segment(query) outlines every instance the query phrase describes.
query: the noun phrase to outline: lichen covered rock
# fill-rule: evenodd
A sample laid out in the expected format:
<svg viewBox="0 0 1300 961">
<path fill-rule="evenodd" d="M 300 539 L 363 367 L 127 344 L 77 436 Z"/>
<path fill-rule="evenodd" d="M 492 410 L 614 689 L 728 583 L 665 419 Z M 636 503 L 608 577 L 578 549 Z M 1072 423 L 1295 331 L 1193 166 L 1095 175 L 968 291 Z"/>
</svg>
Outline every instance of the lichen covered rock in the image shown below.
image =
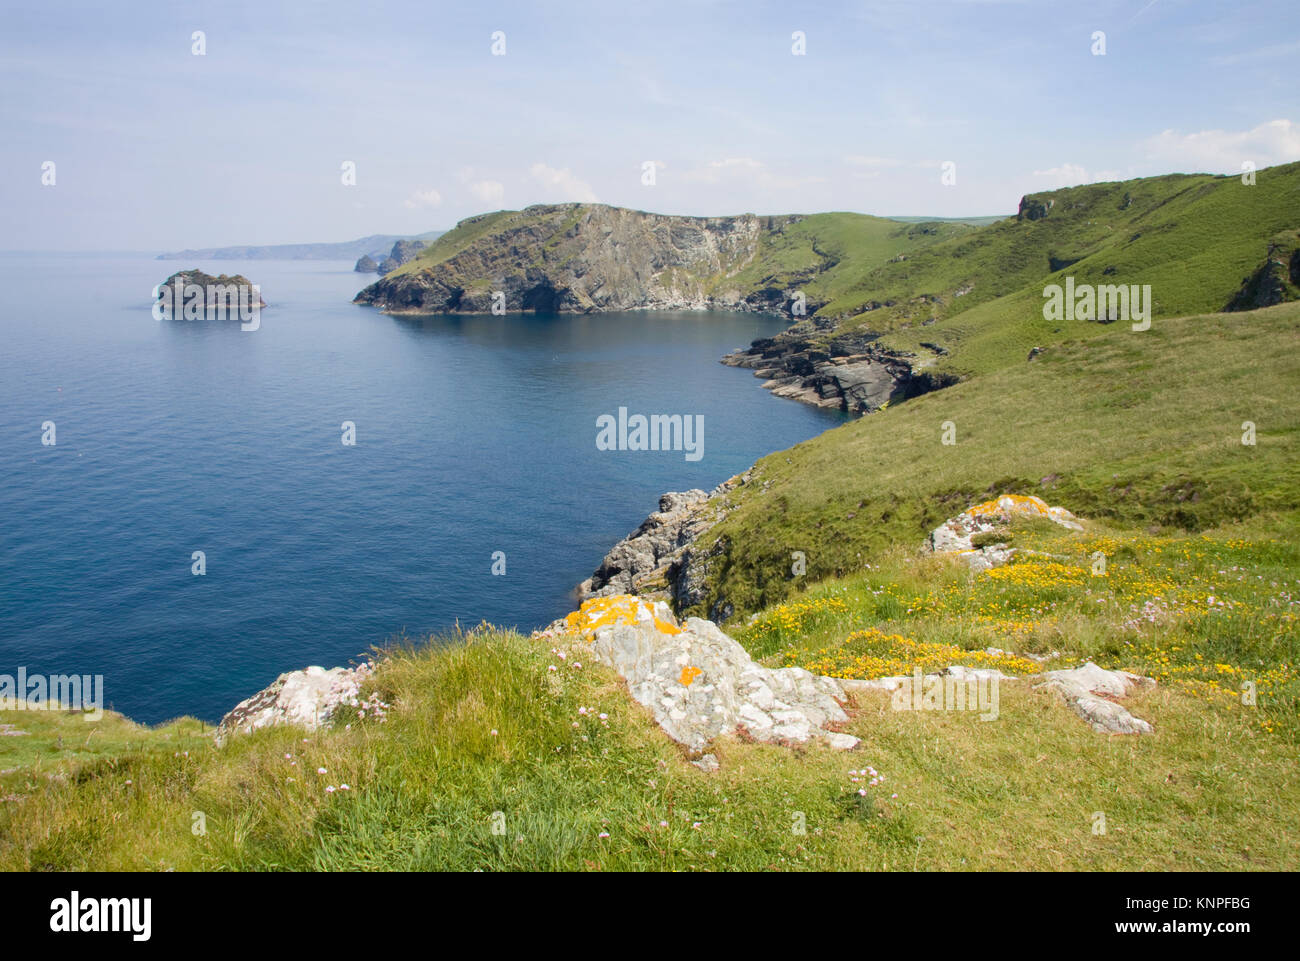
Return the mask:
<svg viewBox="0 0 1300 961">
<path fill-rule="evenodd" d="M 848 720 L 839 703 L 846 698 L 837 681 L 796 668 L 768 669 L 754 662 L 743 648 L 711 622 L 693 617 L 680 624 L 666 604 L 627 595 L 591 599 L 540 634 L 566 638 L 615 670 L 626 680 L 632 698 L 650 709 L 657 723 L 670 737 L 698 753 L 720 735 L 741 732 L 759 742 L 802 743 L 818 739 L 840 750 L 857 746 L 857 738 L 826 729 L 826 725 Z"/>
<path fill-rule="evenodd" d="M 1004 563 L 1017 551 L 1006 543 L 995 543 L 976 547 L 971 540 L 978 535 L 995 533 L 1004 530 L 1016 518 L 1039 518 L 1049 520 L 1071 530 L 1082 530 L 1082 526 L 1071 512 L 1061 507 L 1052 507 L 1036 496 L 1008 494 L 976 505 L 948 520 L 930 535 L 929 546 L 934 552 L 960 555 L 976 573 Z"/>
</svg>

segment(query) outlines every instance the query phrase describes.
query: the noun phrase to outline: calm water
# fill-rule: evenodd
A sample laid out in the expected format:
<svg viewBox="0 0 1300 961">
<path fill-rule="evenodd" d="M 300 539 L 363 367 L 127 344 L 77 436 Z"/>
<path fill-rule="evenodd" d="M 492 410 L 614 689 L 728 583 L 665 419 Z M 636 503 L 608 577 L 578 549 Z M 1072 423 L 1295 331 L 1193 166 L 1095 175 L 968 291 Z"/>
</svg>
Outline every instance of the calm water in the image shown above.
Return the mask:
<svg viewBox="0 0 1300 961">
<path fill-rule="evenodd" d="M 819 433 L 841 417 L 773 397 L 746 371 L 721 366 L 718 356 L 782 325 L 753 315 L 644 313 L 582 317 L 441 317 L 399 320 L 348 302 L 366 280 L 347 264 L 294 262 L 198 263 L 207 272 L 241 272 L 260 284 L 267 303 L 260 330 L 244 333 L 235 322 L 154 321 L 148 309 L 151 287 L 185 264 L 147 259 L 2 255 L 0 264 L 0 613 L 0 673 L 102 673 L 108 703 L 149 724 L 186 712 L 212 720 L 283 672 L 310 664 L 339 665 L 403 631 L 416 636 L 482 620 L 531 629 L 569 610 L 571 590 L 669 489 L 710 488 L 763 455 Z M 621 406 L 634 412 L 704 414 L 704 457 L 688 463 L 681 452 L 601 452 L 595 446 L 596 418 Z M 41 424 L 55 421 L 57 446 L 41 446 Z M 507 575 L 491 575 L 492 552 L 506 552 Z M 357 446 L 340 443 L 344 420 L 356 422 Z M 206 575 L 191 574 L 191 552 L 206 552 Z"/>
</svg>

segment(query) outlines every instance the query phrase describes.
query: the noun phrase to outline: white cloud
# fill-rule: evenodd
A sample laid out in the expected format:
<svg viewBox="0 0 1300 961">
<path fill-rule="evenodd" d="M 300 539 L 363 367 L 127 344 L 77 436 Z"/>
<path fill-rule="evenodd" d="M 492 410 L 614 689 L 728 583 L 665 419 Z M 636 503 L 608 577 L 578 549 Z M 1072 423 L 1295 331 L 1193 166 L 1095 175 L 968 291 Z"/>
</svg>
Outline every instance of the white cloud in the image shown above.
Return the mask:
<svg viewBox="0 0 1300 961">
<path fill-rule="evenodd" d="M 1251 161 L 1259 168 L 1300 160 L 1300 125 L 1284 118 L 1261 124 L 1250 130 L 1237 132 L 1218 130 L 1209 130 L 1186 134 L 1170 129 L 1146 140 L 1139 147 L 1146 152 L 1146 160 L 1162 169 L 1186 172 L 1239 173 L 1244 161 Z"/>
<path fill-rule="evenodd" d="M 469 183 L 469 191 L 479 202 L 491 206 L 498 206 L 504 203 L 505 191 L 504 185 L 498 181 L 492 180 L 482 180 Z"/>
<path fill-rule="evenodd" d="M 442 195 L 435 189 L 430 188 L 426 190 L 417 190 L 403 203 L 406 207 L 414 209 L 425 207 L 436 207 L 442 204 Z"/>
<path fill-rule="evenodd" d="M 573 174 L 568 168 L 558 169 L 539 162 L 533 164 L 529 171 L 532 178 L 543 187 L 548 199 L 563 202 L 597 202 L 598 198 L 591 186 Z"/>
</svg>

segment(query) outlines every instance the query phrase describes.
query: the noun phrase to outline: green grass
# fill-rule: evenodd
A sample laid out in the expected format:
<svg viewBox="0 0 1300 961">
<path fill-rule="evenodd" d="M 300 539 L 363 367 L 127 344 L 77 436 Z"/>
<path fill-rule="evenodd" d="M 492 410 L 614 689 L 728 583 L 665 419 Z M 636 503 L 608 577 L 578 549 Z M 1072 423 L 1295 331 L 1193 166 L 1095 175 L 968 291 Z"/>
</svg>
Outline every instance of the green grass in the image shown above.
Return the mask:
<svg viewBox="0 0 1300 961">
<path fill-rule="evenodd" d="M 848 289 L 821 309 L 820 314 L 846 318 L 835 335 L 867 330 L 884 335 L 883 345 L 928 357 L 920 342 L 936 343 L 951 352 L 933 366 L 961 376 L 985 373 L 1020 362 L 1031 348 L 1069 339 L 1104 335 L 1107 324 L 1049 322 L 1042 317 L 1043 287 L 1073 274 L 1078 284 L 1151 284 L 1156 319 L 1222 310 L 1250 277 L 1265 263 L 1271 242 L 1279 248 L 1275 256 L 1288 257 L 1300 242 L 1300 162 L 1262 170 L 1255 186 L 1246 186 L 1236 177 L 1175 175 L 1073 187 L 1030 197 L 1054 204 L 1046 217 L 1034 221 L 1011 218 L 927 247 L 899 262 L 884 263 L 859 277 Z M 1295 300 L 1300 289 L 1287 283 L 1283 296 Z M 894 304 L 868 311 L 868 304 Z"/>
<path fill-rule="evenodd" d="M 1294 869 L 1300 856 L 1295 827 L 1300 801 L 1291 789 L 1295 752 L 1241 714 L 1169 687 L 1140 696 L 1132 708 L 1157 726 L 1157 736 L 1113 740 L 1097 735 L 1050 697 L 1004 684 L 998 721 L 981 722 L 974 713 L 892 712 L 887 695 L 860 694 L 845 729 L 864 738 L 865 748 L 845 755 L 819 746 L 797 749 L 724 740 L 715 747 L 723 769 L 712 775 L 695 769 L 605 668 L 558 661 L 544 642 L 488 630 L 452 643 L 400 651 L 377 672 L 375 686 L 392 706 L 384 720 L 348 718 L 314 734 L 274 728 L 185 752 L 169 741 L 78 764 L 72 778 L 52 780 L 20 801 L 0 804 L 0 869 L 256 870 L 661 870 Z M 887 778 L 874 788 L 849 773 L 871 765 Z M 1096 811 L 1106 818 L 1106 834 L 1093 834 Z"/>
<path fill-rule="evenodd" d="M 1144 333 L 1113 325 L 1095 337 L 1059 344 L 1035 359 L 913 400 L 847 424 L 757 462 L 746 483 L 728 494 L 730 513 L 700 544 L 706 550 L 719 540 L 723 548 L 707 569 L 707 596 L 691 613 L 703 614 L 729 603 L 738 617 L 782 602 L 809 582 L 854 573 L 895 545 L 917 545 L 945 519 L 997 493 L 1035 493 L 1078 514 L 1136 529 L 1203 531 L 1270 512 L 1283 513 L 1300 507 L 1300 486 L 1295 482 L 1300 420 L 1293 398 L 1300 376 L 1300 303 L 1256 311 L 1155 321 Z M 798 550 L 806 554 L 807 578 L 791 576 L 791 554 Z M 1245 421 L 1256 424 L 1256 445 L 1241 444 Z M 955 426 L 956 444 L 942 444 L 943 424 Z"/>
<path fill-rule="evenodd" d="M 1081 534 L 1060 529 L 1017 530 L 1011 541 L 1023 552 L 1008 565 L 972 577 L 963 561 L 900 548 L 886 554 L 867 571 L 818 583 L 798 598 L 766 610 L 736 634 L 751 652 L 781 666 L 795 665 L 835 677 L 868 678 L 908 675 L 918 666 L 927 673 L 955 663 L 999 668 L 1009 674 L 1037 673 L 1038 667 L 1023 657 L 987 654 L 987 648 L 1027 655 L 1060 652 L 1059 667 L 1092 660 L 1106 667 L 1133 670 L 1199 698 L 1253 716 L 1258 728 L 1300 745 L 1300 514 L 1292 512 L 1197 535 L 1156 536 L 1090 523 Z M 1246 708 L 1241 701 L 1242 684 L 1254 683 L 1258 703 Z"/>
</svg>

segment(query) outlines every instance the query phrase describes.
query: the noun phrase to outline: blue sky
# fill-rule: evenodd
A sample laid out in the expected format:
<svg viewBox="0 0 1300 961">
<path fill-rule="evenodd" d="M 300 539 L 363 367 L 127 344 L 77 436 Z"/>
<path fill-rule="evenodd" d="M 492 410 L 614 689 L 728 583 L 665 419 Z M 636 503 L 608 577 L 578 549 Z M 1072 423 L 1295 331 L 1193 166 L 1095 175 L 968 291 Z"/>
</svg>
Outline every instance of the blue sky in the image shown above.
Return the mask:
<svg viewBox="0 0 1300 961">
<path fill-rule="evenodd" d="M 882 0 L 854 3 L 655 2 L 419 3 L 55 3 L 10 6 L 0 38 L 0 193 L 9 249 L 171 249 L 188 246 L 345 240 L 371 233 L 412 233 L 449 226 L 472 213 L 539 202 L 592 200 L 670 213 L 711 214 L 852 210 L 875 214 L 955 216 L 1012 212 L 1023 193 L 1076 183 L 1179 171 L 1239 172 L 1244 160 L 1263 166 L 1300 159 L 1300 101 L 1294 83 L 1300 55 L 1300 4 L 1292 0 L 1059 0 Z M 55 161 L 55 186 L 41 185 L 43 162 Z M 492 32 L 505 32 L 506 55 L 492 55 Z M 343 162 L 356 164 L 356 186 L 341 183 Z M 956 184 L 941 184 L 943 162 L 956 163 Z M 1093 55 L 1094 31 L 1106 32 L 1106 55 Z M 206 55 L 191 53 L 195 30 L 205 32 Z M 806 36 L 806 55 L 791 54 L 795 30 Z M 655 163 L 655 185 L 641 183 L 647 161 Z"/>
</svg>

